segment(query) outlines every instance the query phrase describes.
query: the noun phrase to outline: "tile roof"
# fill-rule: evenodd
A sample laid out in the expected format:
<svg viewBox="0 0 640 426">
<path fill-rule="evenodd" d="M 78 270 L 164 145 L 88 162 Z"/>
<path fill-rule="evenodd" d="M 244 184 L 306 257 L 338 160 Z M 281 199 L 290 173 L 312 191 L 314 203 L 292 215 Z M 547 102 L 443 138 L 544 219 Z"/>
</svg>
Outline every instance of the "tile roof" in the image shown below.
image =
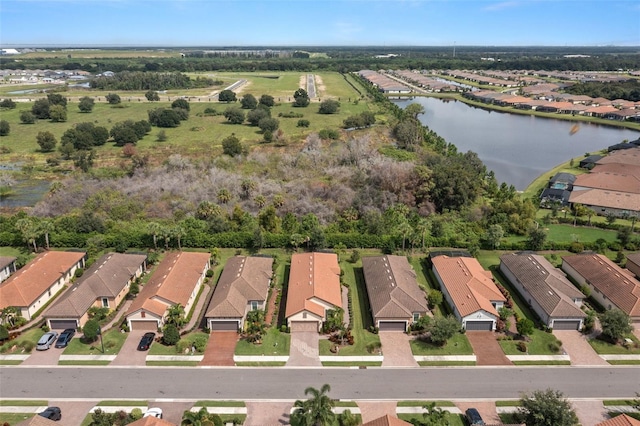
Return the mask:
<svg viewBox="0 0 640 426">
<path fill-rule="evenodd" d="M 168 306 L 180 304 L 185 307 L 203 272 L 209 263 L 210 253 L 194 252 L 172 252 L 166 254 L 164 258 L 157 266 L 149 280 L 142 288 L 139 294 L 133 301 L 127 313 L 129 315 L 141 309 L 163 316 Z"/>
<path fill-rule="evenodd" d="M 374 318 L 385 318 L 412 319 L 414 312 L 424 313 L 428 311 L 425 292 L 418 286 L 415 272 L 404 256 L 388 256 L 362 257 L 363 270 L 369 299 Z"/>
<path fill-rule="evenodd" d="M 592 170 L 591 168 L 591 173 L 613 173 L 631 176 L 640 177 L 640 165 L 627 164 L 621 163 L 607 163 L 605 164 L 596 164 Z"/>
<path fill-rule="evenodd" d="M 0 256 L 0 269 L 3 269 L 8 266 L 12 264 L 16 259 L 16 257 L 2 256 Z"/>
<path fill-rule="evenodd" d="M 412 424 L 402 420 L 398 418 L 387 414 L 387 415 L 362 424 L 362 426 L 401 426 L 412 425 Z"/>
<path fill-rule="evenodd" d="M 453 301 L 456 309 L 463 318 L 482 309 L 498 317 L 497 311 L 490 302 L 494 301 L 507 301 L 495 284 L 491 272 L 483 269 L 477 259 L 466 257 L 458 257 L 438 256 L 432 259 L 433 266 L 437 271 Z"/>
<path fill-rule="evenodd" d="M 640 426 L 640 420 L 637 420 L 625 414 L 622 414 L 607 420 L 599 423 L 595 426 Z"/>
<path fill-rule="evenodd" d="M 608 155 L 597 161 L 597 164 L 619 163 L 640 166 L 640 148 L 631 148 L 624 150 L 620 150 L 612 152 Z"/>
<path fill-rule="evenodd" d="M 84 273 L 63 296 L 48 308 L 44 314 L 44 318 L 57 317 L 80 317 L 85 314 L 95 301 L 103 297 L 115 298 L 126 286 L 146 260 L 146 255 L 114 253 L 109 253 L 104 255 L 89 267 Z"/>
<path fill-rule="evenodd" d="M 310 299 L 316 298 L 335 306 L 342 308 L 342 303 L 340 277 L 340 270 L 337 259 L 337 255 L 332 253 L 297 253 L 292 255 L 286 306 L 285 317 L 289 317 L 304 310 L 308 310 L 324 318 L 324 308 Z"/>
<path fill-rule="evenodd" d="M 629 261 L 635 264 L 640 266 L 640 252 L 635 252 L 637 253 L 630 253 L 626 255 L 627 260 L 629 263 Z"/>
<path fill-rule="evenodd" d="M 600 189 L 575 190 L 571 192 L 569 200 L 572 203 L 579 203 L 588 206 L 595 206 L 625 210 L 640 211 L 640 194 L 628 193 L 616 191 L 611 191 Z"/>
<path fill-rule="evenodd" d="M 566 264 L 572 268 L 612 302 L 617 307 L 632 317 L 640 317 L 640 282 L 635 279 L 630 271 L 621 268 L 605 256 L 597 254 L 580 254 L 563 257 L 563 269 Z"/>
<path fill-rule="evenodd" d="M 584 299 L 585 297 L 566 277 L 561 271 L 556 268 L 544 257 L 536 254 L 527 253 L 500 255 L 501 267 L 506 267 L 518 280 L 521 285 L 537 302 L 549 317 L 578 318 L 585 318 L 586 314 L 574 303 L 572 299 Z"/>
<path fill-rule="evenodd" d="M 34 416 L 15 424 L 15 426 L 56 426 L 61 423 L 51 420 L 39 415 Z"/>
<path fill-rule="evenodd" d="M 596 171 L 597 167 L 589 173 L 580 175 L 578 175 L 574 183 L 574 188 L 579 187 L 586 188 L 599 189 L 629 193 L 640 194 L 640 178 L 633 175 L 628 175 L 606 172 L 599 170 Z"/>
<path fill-rule="evenodd" d="M 29 306 L 35 301 L 57 281 L 75 265 L 85 257 L 86 253 L 82 252 L 48 251 L 37 256 L 37 257 L 15 273 L 0 285 L 0 309 L 10 306 L 23 307 Z"/>
<path fill-rule="evenodd" d="M 232 318 L 240 318 L 244 316 L 248 301 L 265 301 L 268 294 L 269 286 L 272 275 L 273 258 L 267 257 L 253 257 L 237 256 L 229 259 L 226 264 L 218 282 L 207 312 L 205 317 Z"/>
</svg>

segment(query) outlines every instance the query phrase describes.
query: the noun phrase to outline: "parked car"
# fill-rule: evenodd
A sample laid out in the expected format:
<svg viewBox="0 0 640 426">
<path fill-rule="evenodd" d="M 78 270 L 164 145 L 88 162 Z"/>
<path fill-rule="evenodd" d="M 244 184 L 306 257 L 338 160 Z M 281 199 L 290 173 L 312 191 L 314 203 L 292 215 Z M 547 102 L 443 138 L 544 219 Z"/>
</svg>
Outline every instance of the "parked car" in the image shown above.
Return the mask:
<svg viewBox="0 0 640 426">
<path fill-rule="evenodd" d="M 68 328 L 70 329 L 65 329 L 60 335 L 57 340 L 55 344 L 55 348 L 65 348 L 69 343 L 75 334 L 75 329 Z"/>
<path fill-rule="evenodd" d="M 37 343 L 36 349 L 39 350 L 48 350 L 50 347 L 55 341 L 58 336 L 58 332 L 51 331 L 44 334 Z"/>
<path fill-rule="evenodd" d="M 480 414 L 476 408 L 470 408 L 465 411 L 467 421 L 468 421 L 469 425 L 485 425 L 485 424 Z"/>
<path fill-rule="evenodd" d="M 155 333 L 151 332 L 146 332 L 143 336 L 137 348 L 140 351 L 145 351 L 149 349 L 155 337 Z"/>
<path fill-rule="evenodd" d="M 161 408 L 156 407 L 148 409 L 144 414 L 143 417 L 151 417 L 163 419 L 163 413 Z"/>
<path fill-rule="evenodd" d="M 61 420 L 61 409 L 58 407 L 48 407 L 42 412 L 38 415 L 54 421 L 58 421 Z"/>
</svg>

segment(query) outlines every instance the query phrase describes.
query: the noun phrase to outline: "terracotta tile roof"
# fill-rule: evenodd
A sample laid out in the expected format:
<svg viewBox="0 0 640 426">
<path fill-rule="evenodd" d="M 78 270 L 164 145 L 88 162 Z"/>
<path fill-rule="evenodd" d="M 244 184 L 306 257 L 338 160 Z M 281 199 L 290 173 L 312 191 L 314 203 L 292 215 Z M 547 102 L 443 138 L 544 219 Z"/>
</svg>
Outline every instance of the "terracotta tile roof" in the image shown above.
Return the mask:
<svg viewBox="0 0 640 426">
<path fill-rule="evenodd" d="M 589 108 L 588 109 L 584 111 L 588 113 L 602 114 L 612 112 L 617 110 L 616 108 L 611 105 L 602 105 L 604 106 L 600 106 Z"/>
<path fill-rule="evenodd" d="M 605 256 L 597 254 L 580 254 L 563 257 L 563 271 L 565 264 L 572 268 L 612 302 L 617 307 L 632 317 L 640 317 L 640 282 L 635 279 L 630 271 L 621 268 Z"/>
<path fill-rule="evenodd" d="M 324 308 L 311 300 L 316 298 L 337 307 L 342 308 L 342 303 L 340 279 L 340 270 L 336 254 L 328 253 L 297 253 L 292 255 L 285 314 L 287 318 L 306 309 L 324 318 Z"/>
<path fill-rule="evenodd" d="M 640 178 L 633 175 L 628 175 L 605 172 L 601 170 L 579 175 L 574 182 L 574 188 L 578 187 L 587 188 L 592 188 L 629 193 L 640 194 Z"/>
<path fill-rule="evenodd" d="M 187 303 L 203 272 L 209 266 L 210 254 L 199 252 L 172 252 L 165 255 L 164 259 L 159 263 L 151 276 L 131 305 L 127 314 L 127 316 L 141 309 L 147 310 L 162 317 L 167 307 L 179 304 L 184 307 Z"/>
<path fill-rule="evenodd" d="M 10 306 L 23 307 L 29 306 L 35 301 L 57 281 L 67 273 L 71 268 L 85 257 L 86 253 L 82 252 L 48 251 L 37 256 L 37 257 L 15 273 L 0 285 L 0 309 Z"/>
<path fill-rule="evenodd" d="M 569 198 L 569 203 L 579 203 L 588 206 L 593 206 L 611 208 L 625 210 L 640 211 L 640 194 L 629 193 L 599 189 L 587 189 L 585 190 L 573 190 Z"/>
<path fill-rule="evenodd" d="M 475 258 L 438 256 L 432 259 L 433 266 L 437 271 L 453 301 L 456 309 L 463 318 L 477 311 L 483 310 L 496 316 L 499 314 L 490 302 L 495 301 L 507 301 L 494 283 L 491 272 L 484 270 Z"/>
<path fill-rule="evenodd" d="M 412 320 L 414 311 L 423 314 L 428 311 L 425 292 L 418 286 L 415 272 L 405 256 L 384 256 L 366 257 L 362 258 L 363 269 L 369 300 L 374 318 L 394 318 L 406 320 Z"/>
<path fill-rule="evenodd" d="M 46 418 L 39 415 L 34 416 L 15 424 L 15 426 L 56 426 L 61 424 L 57 422 Z"/>
<path fill-rule="evenodd" d="M 95 301 L 103 297 L 115 298 L 126 286 L 146 260 L 146 255 L 109 253 L 104 255 L 89 267 L 84 273 L 63 296 L 48 308 L 44 314 L 44 318 L 66 317 L 64 318 L 80 317 L 85 314 Z"/>
<path fill-rule="evenodd" d="M 604 164 L 596 164 L 590 173 L 612 173 L 626 175 L 631 176 L 640 177 L 640 165 L 627 164 L 619 163 L 608 163 Z"/>
<path fill-rule="evenodd" d="M 597 161 L 597 164 L 619 163 L 640 166 L 640 148 L 629 148 L 631 149 L 620 150 L 609 153 L 608 155 Z"/>
<path fill-rule="evenodd" d="M 207 312 L 205 317 L 232 318 L 239 318 L 243 317 L 249 301 L 265 301 L 268 293 L 272 272 L 273 258 L 267 257 L 251 257 L 237 256 L 228 260 L 217 284 Z"/>
<path fill-rule="evenodd" d="M 640 420 L 637 420 L 625 414 L 622 414 L 607 420 L 599 423 L 595 426 L 640 426 Z"/>
<path fill-rule="evenodd" d="M 572 299 L 585 299 L 584 295 L 567 279 L 565 275 L 542 256 L 529 253 L 516 253 L 501 255 L 501 268 L 505 267 L 514 275 L 521 285 L 537 302 L 549 317 L 578 318 L 585 318 L 586 314 L 574 303 Z"/>
<path fill-rule="evenodd" d="M 0 269 L 3 269 L 8 266 L 12 264 L 16 259 L 16 257 L 0 256 Z"/>
<path fill-rule="evenodd" d="M 398 418 L 387 414 L 384 416 L 362 424 L 362 426 L 401 426 L 412 425 L 412 424 L 402 420 Z"/>
</svg>

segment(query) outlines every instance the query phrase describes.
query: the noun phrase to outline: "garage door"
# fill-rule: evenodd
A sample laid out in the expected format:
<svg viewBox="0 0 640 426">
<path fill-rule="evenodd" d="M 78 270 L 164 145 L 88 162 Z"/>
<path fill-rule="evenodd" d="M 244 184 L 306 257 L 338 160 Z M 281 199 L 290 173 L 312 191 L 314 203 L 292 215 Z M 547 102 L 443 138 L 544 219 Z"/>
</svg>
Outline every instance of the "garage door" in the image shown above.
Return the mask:
<svg viewBox="0 0 640 426">
<path fill-rule="evenodd" d="M 53 330 L 68 329 L 68 328 L 75 329 L 77 328 L 77 321 L 75 320 L 70 320 L 66 319 L 64 320 L 58 319 L 60 320 L 52 320 L 54 319 L 50 320 L 51 329 Z"/>
<path fill-rule="evenodd" d="M 397 331 L 404 332 L 406 329 L 406 323 L 402 321 L 380 321 L 379 324 L 379 331 Z"/>
<path fill-rule="evenodd" d="M 492 321 L 467 321 L 465 327 L 467 331 L 492 331 L 493 323 Z"/>
<path fill-rule="evenodd" d="M 309 331 L 314 332 L 318 332 L 319 323 L 316 321 L 291 321 L 291 332 L 305 332 Z"/>
<path fill-rule="evenodd" d="M 211 320 L 210 325 L 212 331 L 237 331 L 238 329 L 238 322 L 236 321 L 212 321 Z"/>
<path fill-rule="evenodd" d="M 131 325 L 132 331 L 157 331 L 158 327 L 158 322 L 154 320 L 143 320 L 139 321 L 131 321 Z"/>
<path fill-rule="evenodd" d="M 555 320 L 553 323 L 552 328 L 555 330 L 578 330 L 580 325 L 580 321 L 570 320 Z"/>
</svg>

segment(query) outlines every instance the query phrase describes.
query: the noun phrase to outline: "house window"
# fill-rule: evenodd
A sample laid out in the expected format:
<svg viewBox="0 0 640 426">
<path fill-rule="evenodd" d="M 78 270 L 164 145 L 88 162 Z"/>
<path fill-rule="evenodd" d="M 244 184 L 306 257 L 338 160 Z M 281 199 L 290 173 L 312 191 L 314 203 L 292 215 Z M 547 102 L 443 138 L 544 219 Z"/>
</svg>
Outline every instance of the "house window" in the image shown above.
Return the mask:
<svg viewBox="0 0 640 426">
<path fill-rule="evenodd" d="M 307 318 L 307 312 L 303 312 L 302 318 L 305 319 Z"/>
<path fill-rule="evenodd" d="M 49 289 L 48 291 L 48 295 L 50 298 L 52 294 L 51 293 L 51 289 Z"/>
<path fill-rule="evenodd" d="M 146 318 L 146 313 L 145 311 L 141 311 L 141 318 Z"/>
<path fill-rule="evenodd" d="M 258 301 L 251 301 L 251 310 L 257 310 L 258 308 Z"/>
<path fill-rule="evenodd" d="M 102 307 L 104 308 L 108 308 L 109 306 L 109 302 L 108 298 L 102 298 Z"/>
<path fill-rule="evenodd" d="M 413 313 L 413 321 L 416 322 L 419 320 L 420 316 L 420 314 L 418 313 Z"/>
</svg>

